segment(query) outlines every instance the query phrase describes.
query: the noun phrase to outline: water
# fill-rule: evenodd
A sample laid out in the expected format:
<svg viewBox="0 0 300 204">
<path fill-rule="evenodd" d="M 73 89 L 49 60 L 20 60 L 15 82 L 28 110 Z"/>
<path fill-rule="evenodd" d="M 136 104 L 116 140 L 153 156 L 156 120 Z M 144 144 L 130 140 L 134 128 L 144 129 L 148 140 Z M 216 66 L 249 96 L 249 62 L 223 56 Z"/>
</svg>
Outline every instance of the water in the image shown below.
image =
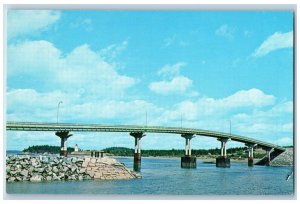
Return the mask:
<svg viewBox="0 0 300 204">
<path fill-rule="evenodd" d="M 74 181 L 57 181 L 34 183 L 26 182 L 6 183 L 7 193 L 12 194 L 107 194 L 105 195 L 116 194 L 171 195 L 203 195 L 207 196 L 220 195 L 293 195 L 293 176 L 286 182 L 287 175 L 291 172 L 291 167 L 270 167 L 260 166 L 248 167 L 246 163 L 236 163 L 232 162 L 230 168 L 216 168 L 214 164 L 208 164 L 202 163 L 198 158 L 197 165 L 197 169 L 184 169 L 180 168 L 180 159 L 175 159 L 143 158 L 141 173 L 144 178 L 140 179 L 110 181 L 98 180 Z M 124 163 L 128 168 L 132 169 L 133 163 L 132 158 L 119 158 L 118 160 Z"/>
</svg>

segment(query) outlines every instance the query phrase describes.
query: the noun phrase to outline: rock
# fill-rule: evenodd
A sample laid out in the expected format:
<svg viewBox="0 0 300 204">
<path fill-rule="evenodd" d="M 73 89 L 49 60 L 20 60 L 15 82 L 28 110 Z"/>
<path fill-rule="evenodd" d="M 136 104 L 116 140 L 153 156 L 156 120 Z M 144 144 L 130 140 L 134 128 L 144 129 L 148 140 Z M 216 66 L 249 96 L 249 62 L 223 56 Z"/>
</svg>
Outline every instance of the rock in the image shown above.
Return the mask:
<svg viewBox="0 0 300 204">
<path fill-rule="evenodd" d="M 18 181 L 22 181 L 23 179 L 20 177 L 16 177 L 17 182 Z"/>
<path fill-rule="evenodd" d="M 30 179 L 31 182 L 39 182 L 43 180 L 43 177 L 40 175 L 33 175 Z"/>
<path fill-rule="evenodd" d="M 52 177 L 51 176 L 47 176 L 46 179 L 47 181 L 51 181 L 52 179 Z"/>
<path fill-rule="evenodd" d="M 73 172 L 75 172 L 77 168 L 76 167 L 72 167 L 71 170 Z"/>
<path fill-rule="evenodd" d="M 8 177 L 8 182 L 13 182 L 17 179 L 14 177 L 10 177 L 9 179 Z"/>
<path fill-rule="evenodd" d="M 52 171 L 55 173 L 58 173 L 59 171 L 57 167 L 55 167 L 57 166 L 53 167 Z"/>
<path fill-rule="evenodd" d="M 54 175 L 52 179 L 52 180 L 57 181 L 57 180 L 61 180 L 60 177 L 59 177 L 55 175 Z"/>
<path fill-rule="evenodd" d="M 24 169 L 19 173 L 23 176 L 26 177 L 27 177 L 29 172 L 28 170 Z"/>
<path fill-rule="evenodd" d="M 82 167 L 84 167 L 84 168 L 88 166 L 88 161 L 87 163 L 86 161 L 82 163 Z"/>
<path fill-rule="evenodd" d="M 79 171 L 80 175 L 81 174 L 85 173 L 86 169 L 85 168 L 81 168 Z"/>
<path fill-rule="evenodd" d="M 45 169 L 43 168 L 39 168 L 38 167 L 37 172 L 42 173 L 43 173 Z"/>
<path fill-rule="evenodd" d="M 77 158 L 77 161 L 76 159 L 75 163 L 79 163 L 84 161 L 84 159 L 82 158 Z"/>
</svg>

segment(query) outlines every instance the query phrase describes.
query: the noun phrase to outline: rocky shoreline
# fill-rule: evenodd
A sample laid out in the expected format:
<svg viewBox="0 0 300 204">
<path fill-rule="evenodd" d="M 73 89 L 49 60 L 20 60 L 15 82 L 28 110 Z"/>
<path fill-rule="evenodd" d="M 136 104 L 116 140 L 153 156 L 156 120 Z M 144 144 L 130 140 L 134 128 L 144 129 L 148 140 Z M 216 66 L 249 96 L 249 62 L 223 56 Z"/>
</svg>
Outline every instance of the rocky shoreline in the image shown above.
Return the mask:
<svg viewBox="0 0 300 204">
<path fill-rule="evenodd" d="M 37 182 L 46 181 L 69 180 L 85 180 L 89 179 L 112 180 L 127 179 L 140 178 L 140 175 L 128 169 L 122 164 L 118 162 L 114 159 L 106 157 L 102 158 L 80 157 L 72 157 L 68 158 L 64 157 L 52 157 L 44 156 L 34 157 L 26 155 L 7 155 L 6 158 L 6 182 L 19 182 L 24 181 Z"/>
</svg>

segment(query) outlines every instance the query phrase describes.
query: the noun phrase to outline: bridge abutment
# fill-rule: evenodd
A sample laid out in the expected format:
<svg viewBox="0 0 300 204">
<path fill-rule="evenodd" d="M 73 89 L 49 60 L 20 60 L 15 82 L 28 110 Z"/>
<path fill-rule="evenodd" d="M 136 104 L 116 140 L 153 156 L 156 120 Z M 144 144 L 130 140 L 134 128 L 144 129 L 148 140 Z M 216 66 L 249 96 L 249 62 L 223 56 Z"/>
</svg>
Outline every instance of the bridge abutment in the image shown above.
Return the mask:
<svg viewBox="0 0 300 204">
<path fill-rule="evenodd" d="M 181 157 L 181 168 L 196 168 L 196 157 L 191 155 L 191 139 L 194 137 L 193 134 L 182 134 L 181 136 L 185 138 L 186 139 L 185 150 L 185 155 Z"/>
<path fill-rule="evenodd" d="M 58 131 L 54 133 L 56 134 L 54 135 L 56 135 L 61 138 L 60 154 L 60 156 L 64 156 L 67 157 L 67 139 L 71 136 L 73 135 L 68 133 L 70 132 L 68 131 Z"/>
<path fill-rule="evenodd" d="M 228 139 L 224 138 L 221 138 L 217 140 L 221 141 L 221 154 L 220 156 L 216 158 L 216 167 L 218 167 L 229 168 L 230 166 L 230 158 L 227 157 L 226 146 L 226 142 L 227 144 Z"/>
<path fill-rule="evenodd" d="M 134 158 L 134 162 L 133 167 L 134 171 L 135 171 L 139 172 L 141 169 L 141 150 L 140 141 L 143 136 L 145 136 L 143 132 L 132 132 L 129 134 L 135 138 L 135 143 Z"/>
</svg>

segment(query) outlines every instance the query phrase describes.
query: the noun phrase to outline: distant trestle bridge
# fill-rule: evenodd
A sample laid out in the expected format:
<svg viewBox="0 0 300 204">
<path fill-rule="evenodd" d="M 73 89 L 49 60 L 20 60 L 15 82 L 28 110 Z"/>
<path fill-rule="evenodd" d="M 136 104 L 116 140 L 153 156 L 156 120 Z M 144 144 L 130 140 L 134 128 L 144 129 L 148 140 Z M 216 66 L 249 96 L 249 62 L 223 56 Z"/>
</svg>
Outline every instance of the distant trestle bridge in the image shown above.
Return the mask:
<svg viewBox="0 0 300 204">
<path fill-rule="evenodd" d="M 176 134 L 180 135 L 186 139 L 185 150 L 185 154 L 181 159 L 181 166 L 184 168 L 196 168 L 196 158 L 191 155 L 191 139 L 196 136 L 201 136 L 217 138 L 221 143 L 221 154 L 216 160 L 216 167 L 230 167 L 230 160 L 227 156 L 226 151 L 226 144 L 229 140 L 244 143 L 248 148 L 248 165 L 253 167 L 253 147 L 265 149 L 266 151 L 266 157 L 255 164 L 260 165 L 269 165 L 270 161 L 272 160 L 280 154 L 285 151 L 285 148 L 263 141 L 247 137 L 234 134 L 214 131 L 200 129 L 171 127 L 149 126 L 121 125 L 109 125 L 87 124 L 56 123 L 47 123 L 25 122 L 6 122 L 6 131 L 51 131 L 61 138 L 61 149 L 60 154 L 66 156 L 67 156 L 67 149 L 66 140 L 71 136 L 70 132 L 127 132 L 135 138 L 134 167 L 135 170 L 139 170 L 141 165 L 141 156 L 140 141 L 142 137 L 146 135 L 146 133 L 159 133 Z"/>
</svg>

